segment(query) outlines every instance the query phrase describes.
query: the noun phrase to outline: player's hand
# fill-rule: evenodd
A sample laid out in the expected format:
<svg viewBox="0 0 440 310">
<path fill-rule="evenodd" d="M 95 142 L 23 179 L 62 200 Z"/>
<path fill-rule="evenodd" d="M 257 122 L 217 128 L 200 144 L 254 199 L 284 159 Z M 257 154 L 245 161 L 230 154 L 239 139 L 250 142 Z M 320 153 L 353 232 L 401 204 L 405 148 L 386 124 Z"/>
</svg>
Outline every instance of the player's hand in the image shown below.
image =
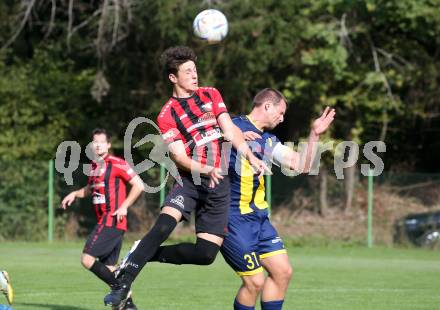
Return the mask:
<svg viewBox="0 0 440 310">
<path fill-rule="evenodd" d="M 246 141 L 253 141 L 257 139 L 261 139 L 261 135 L 260 135 L 257 133 L 253 131 L 245 131 L 247 132 L 243 132 L 243 136 Z"/>
<path fill-rule="evenodd" d="M 120 206 L 113 214 L 112 212 L 112 216 L 116 216 L 117 217 L 117 221 L 120 222 L 127 216 L 127 207 Z"/>
<path fill-rule="evenodd" d="M 220 180 L 224 178 L 221 174 L 222 172 L 223 171 L 219 168 L 214 168 L 208 173 L 209 179 L 210 177 L 209 188 L 213 188 L 220 183 Z"/>
<path fill-rule="evenodd" d="M 272 173 L 271 171 L 264 162 L 256 157 L 256 156 L 253 155 L 248 159 L 255 173 L 259 175 L 259 177 L 263 175 L 266 171 L 266 173 L 271 175 Z"/>
<path fill-rule="evenodd" d="M 321 116 L 313 122 L 312 127 L 312 132 L 317 135 L 319 135 L 325 131 L 326 131 L 329 126 L 333 121 L 336 113 L 334 108 L 330 109 L 329 107 L 326 107 L 326 108 Z"/>
<path fill-rule="evenodd" d="M 65 210 L 68 207 L 73 203 L 76 197 L 76 193 L 74 192 L 72 192 L 66 196 L 62 201 L 61 204 L 61 208 Z"/>
</svg>

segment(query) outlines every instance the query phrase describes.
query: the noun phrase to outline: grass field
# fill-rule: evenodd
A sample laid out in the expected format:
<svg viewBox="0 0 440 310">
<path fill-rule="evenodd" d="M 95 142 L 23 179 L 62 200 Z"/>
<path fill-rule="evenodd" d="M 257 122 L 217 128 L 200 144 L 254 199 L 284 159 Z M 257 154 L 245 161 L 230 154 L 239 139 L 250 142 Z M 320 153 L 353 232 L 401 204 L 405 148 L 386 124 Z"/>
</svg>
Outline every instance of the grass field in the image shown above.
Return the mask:
<svg viewBox="0 0 440 310">
<path fill-rule="evenodd" d="M 429 310 L 440 309 L 440 252 L 414 249 L 321 247 L 299 248 L 289 248 L 289 253 L 294 269 L 294 278 L 289 289 L 284 309 L 424 309 Z M 103 297 L 108 289 L 92 275 L 81 267 L 79 260 L 82 243 L 55 243 L 51 245 L 40 243 L 1 243 L 0 248 L 0 269 L 7 269 L 11 276 L 16 294 L 15 310 L 67 310 L 110 309 L 103 306 Z M 220 256 L 213 265 L 204 267 L 194 266 L 177 266 L 154 263 L 147 265 L 133 287 L 135 300 L 140 310 L 182 309 L 197 310 L 232 309 L 231 305 L 240 280 L 226 264 Z M 1 296 L 0 303 L 5 303 L 5 299 Z"/>
</svg>

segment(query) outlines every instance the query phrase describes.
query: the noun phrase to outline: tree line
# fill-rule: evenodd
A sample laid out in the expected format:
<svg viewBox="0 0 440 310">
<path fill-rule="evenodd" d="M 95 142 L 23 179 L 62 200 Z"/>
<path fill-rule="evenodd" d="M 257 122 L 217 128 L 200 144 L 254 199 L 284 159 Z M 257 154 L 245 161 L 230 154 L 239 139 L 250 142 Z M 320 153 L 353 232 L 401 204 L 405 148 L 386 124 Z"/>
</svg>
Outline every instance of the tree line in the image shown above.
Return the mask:
<svg viewBox="0 0 440 310">
<path fill-rule="evenodd" d="M 63 140 L 74 140 L 85 146 L 90 141 L 90 131 L 95 127 L 106 127 L 115 137 L 113 144 L 115 153 L 123 155 L 122 139 L 127 125 L 134 117 L 143 116 L 154 119 L 169 96 L 170 88 L 158 62 L 161 51 L 173 45 L 188 45 L 197 52 L 200 84 L 220 88 L 231 115 L 248 113 L 254 93 L 263 88 L 272 87 L 282 90 L 289 102 L 286 120 L 275 132 L 283 141 L 298 141 L 308 133 L 310 122 L 325 106 L 336 107 L 338 116 L 332 129 L 325 138 L 337 141 L 351 140 L 363 145 L 369 141 L 380 140 L 387 144 L 387 152 L 383 157 L 386 171 L 440 172 L 436 158 L 440 155 L 440 114 L 438 101 L 440 89 L 440 0 L 366 0 L 360 1 L 338 0 L 282 0 L 276 1 L 254 0 L 207 1 L 113 0 L 96 1 L 58 0 L 0 0 L 0 159 L 5 168 L 1 170 L 0 187 L 4 194 L 0 202 L 1 222 L 11 222 L 13 217 L 37 216 L 31 209 L 44 210 L 44 174 L 33 168 L 24 169 L 23 162 L 35 166 L 37 162 L 54 158 L 57 147 Z M 209 7 L 219 9 L 228 17 L 230 34 L 218 45 L 206 45 L 192 35 L 192 21 L 198 12 Z M 147 145 L 134 151 L 135 158 L 141 160 L 149 150 Z M 355 179 L 355 167 L 346 171 L 348 180 Z M 350 200 L 352 181 L 347 181 L 347 204 Z M 134 135 L 140 140 L 146 133 L 138 131 Z"/>
</svg>

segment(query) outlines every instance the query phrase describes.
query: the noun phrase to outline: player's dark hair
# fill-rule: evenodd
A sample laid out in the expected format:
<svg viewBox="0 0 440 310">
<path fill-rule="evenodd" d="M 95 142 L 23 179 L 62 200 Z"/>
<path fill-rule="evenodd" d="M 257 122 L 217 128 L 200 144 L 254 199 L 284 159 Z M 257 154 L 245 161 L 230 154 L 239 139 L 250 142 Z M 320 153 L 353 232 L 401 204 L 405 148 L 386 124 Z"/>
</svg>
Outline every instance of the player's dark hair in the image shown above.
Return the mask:
<svg viewBox="0 0 440 310">
<path fill-rule="evenodd" d="M 111 143 L 111 134 L 107 132 L 107 130 L 103 128 L 96 128 L 92 130 L 92 141 L 94 136 L 100 134 L 104 134 L 106 136 L 107 142 Z"/>
<path fill-rule="evenodd" d="M 179 66 L 187 61 L 191 61 L 195 62 L 197 61 L 197 57 L 195 53 L 191 48 L 184 46 L 177 46 L 166 49 L 161 55 L 160 58 L 160 62 L 167 76 L 170 74 L 176 75 L 178 71 Z"/>
<path fill-rule="evenodd" d="M 274 104 L 274 105 L 278 105 L 282 100 L 286 102 L 287 104 L 287 101 L 283 94 L 279 91 L 275 89 L 271 88 L 266 88 L 257 93 L 253 100 L 253 107 L 258 107 L 265 103 L 266 102 L 270 102 Z"/>
</svg>

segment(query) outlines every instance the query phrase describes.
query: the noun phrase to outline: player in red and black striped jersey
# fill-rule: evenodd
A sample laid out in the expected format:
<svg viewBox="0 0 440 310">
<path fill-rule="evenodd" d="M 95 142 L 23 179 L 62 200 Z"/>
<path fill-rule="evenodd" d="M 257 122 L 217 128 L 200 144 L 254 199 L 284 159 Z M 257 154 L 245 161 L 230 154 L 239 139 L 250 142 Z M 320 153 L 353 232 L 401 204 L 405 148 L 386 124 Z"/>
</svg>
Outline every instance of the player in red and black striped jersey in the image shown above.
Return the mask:
<svg viewBox="0 0 440 310">
<path fill-rule="evenodd" d="M 127 208 L 133 204 L 143 190 L 143 182 L 123 159 L 108 154 L 111 145 L 109 136 L 104 129 L 95 129 L 92 134 L 93 139 L 92 145 L 95 156 L 100 159 L 92 162 L 87 185 L 82 188 L 67 195 L 63 200 L 61 205 L 64 210 L 77 198 L 82 198 L 91 195 L 97 218 L 97 224 L 87 240 L 82 253 L 81 264 L 110 286 L 117 284 L 113 271 L 118 260 L 124 233 L 127 229 Z M 124 309 L 129 310 L 137 309 L 130 298 Z M 131 190 L 127 196 L 126 187 L 127 183 L 131 185 Z"/>
<path fill-rule="evenodd" d="M 136 175 L 133 170 L 123 159 L 107 154 L 99 163 L 94 161 L 92 163 L 87 185 L 91 192 L 92 198 L 92 202 L 94 206 L 98 224 L 108 227 L 112 227 L 123 231 L 127 231 L 127 220 L 125 216 L 120 216 L 120 220 L 117 220 L 117 217 L 112 215 L 123 204 L 126 199 L 126 184 Z"/>
<path fill-rule="evenodd" d="M 180 140 L 183 144 L 188 157 L 200 162 L 203 165 L 207 165 L 218 168 L 220 167 L 221 147 L 223 140 L 223 135 L 217 120 L 219 116 L 224 113 L 229 113 L 218 90 L 211 87 L 199 87 L 190 97 L 181 98 L 173 96 L 165 105 L 162 109 L 157 120 L 158 124 L 163 136 L 165 143 L 170 144 Z"/>
<path fill-rule="evenodd" d="M 161 61 L 165 68 L 168 78 L 173 86 L 173 94 L 162 109 L 157 119 L 158 124 L 172 159 L 178 165 L 182 183 L 175 185 L 168 194 L 158 219 L 148 234 L 142 239 L 134 252 L 129 256 L 126 267 L 120 272 L 120 287 L 112 290 L 104 299 L 105 305 L 118 305 L 125 300 L 131 284 L 148 261 L 157 261 L 166 263 L 207 265 L 213 263 L 227 232 L 227 224 L 230 192 L 229 179 L 221 173 L 221 154 L 223 138 L 227 140 L 246 157 L 257 173 L 262 173 L 267 168 L 262 161 L 255 157 L 247 145 L 240 130 L 233 124 L 219 91 L 211 87 L 199 87 L 195 53 L 188 47 L 174 47 L 166 50 L 161 57 Z M 195 243 L 184 243 L 167 246 L 160 246 L 168 237 L 181 219 L 188 220 L 192 212 L 195 212 L 195 223 L 197 239 Z"/>
</svg>

